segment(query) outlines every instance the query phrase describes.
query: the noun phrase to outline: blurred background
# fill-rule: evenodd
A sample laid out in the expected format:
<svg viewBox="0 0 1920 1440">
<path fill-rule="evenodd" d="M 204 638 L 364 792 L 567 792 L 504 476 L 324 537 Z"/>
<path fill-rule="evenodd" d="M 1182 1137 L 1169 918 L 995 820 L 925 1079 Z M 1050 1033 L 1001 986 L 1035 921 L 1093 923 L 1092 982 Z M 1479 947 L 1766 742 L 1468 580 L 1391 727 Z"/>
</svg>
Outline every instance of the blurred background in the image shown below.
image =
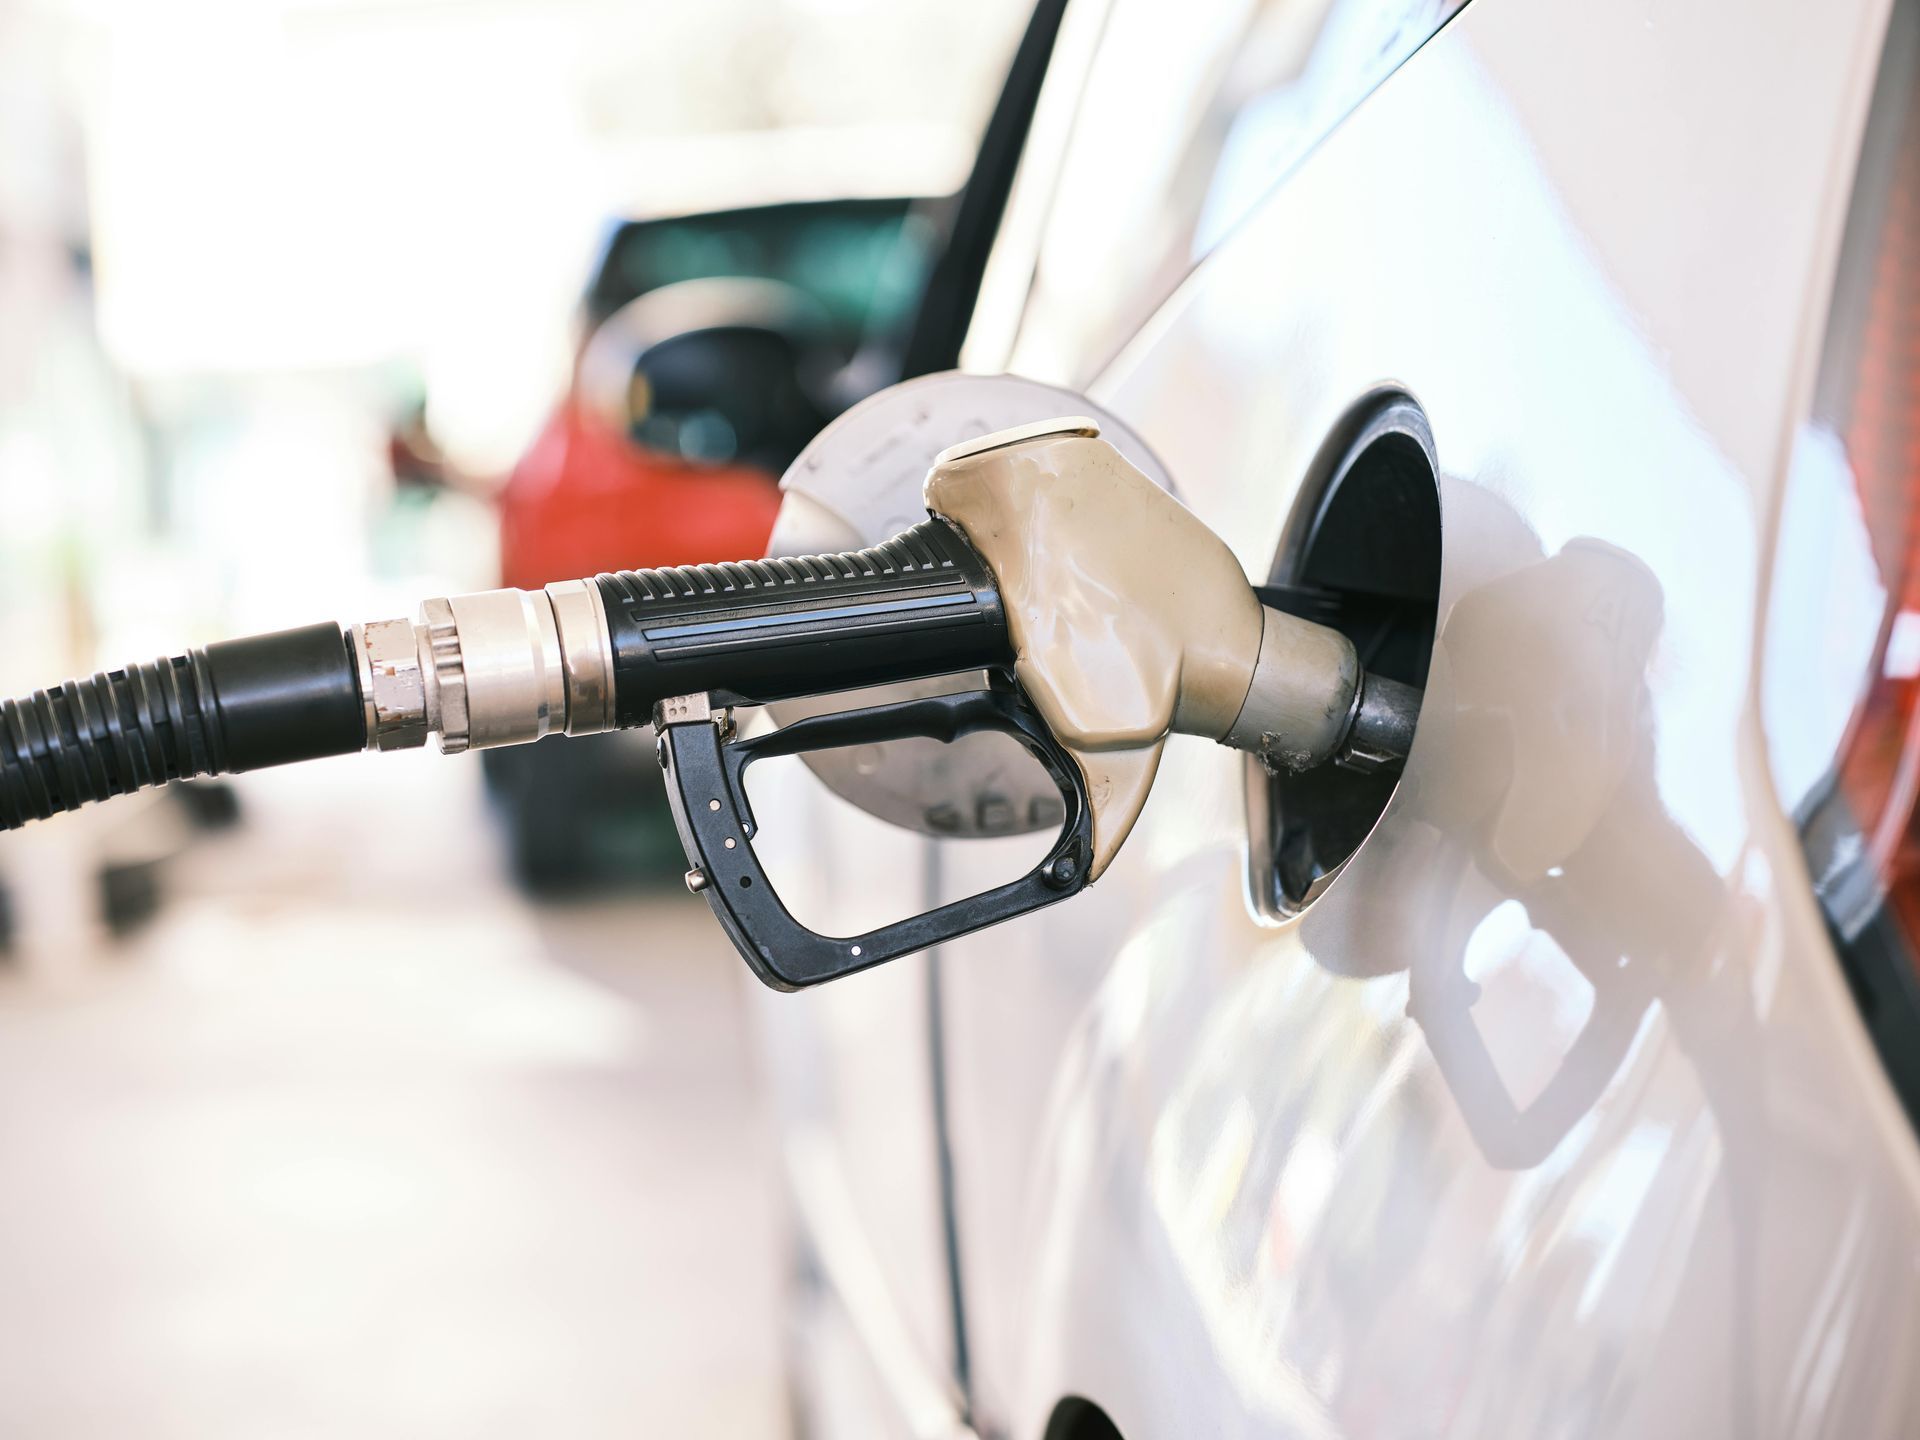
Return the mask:
<svg viewBox="0 0 1920 1440">
<path fill-rule="evenodd" d="M 1009 0 L 53 0 L 0 0 L 0 694 L 283 624 L 411 613 L 420 596 L 760 553 L 777 501 L 772 478 L 827 419 L 911 365 L 912 319 L 1029 6 Z M 0 851 L 0 1435 L 779 1435 L 786 1426 L 777 1299 L 787 1261 L 738 960 L 686 893 L 646 739 L 607 737 L 457 763 L 423 752 L 181 786 L 29 828 Z"/>
</svg>

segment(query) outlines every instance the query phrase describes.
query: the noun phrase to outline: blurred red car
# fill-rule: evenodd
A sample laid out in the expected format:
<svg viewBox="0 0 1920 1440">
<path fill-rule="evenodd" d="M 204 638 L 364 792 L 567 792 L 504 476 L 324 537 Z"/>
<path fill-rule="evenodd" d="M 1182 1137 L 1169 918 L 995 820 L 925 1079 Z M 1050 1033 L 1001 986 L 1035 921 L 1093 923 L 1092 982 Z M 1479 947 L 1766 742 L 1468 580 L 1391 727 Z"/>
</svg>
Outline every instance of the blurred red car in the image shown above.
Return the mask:
<svg viewBox="0 0 1920 1440">
<path fill-rule="evenodd" d="M 777 486 L 767 470 L 744 462 L 706 465 L 641 447 L 571 394 L 557 408 L 514 471 L 500 498 L 502 584 L 534 590 L 551 581 L 624 568 L 693 564 L 762 554 L 779 503 Z"/>
<path fill-rule="evenodd" d="M 837 411 L 898 376 L 904 328 L 925 294 L 931 227 L 914 201 L 849 200 L 774 206 L 614 226 L 583 300 L 582 335 L 572 384 L 500 493 L 502 584 L 526 588 L 617 569 L 706 563 L 763 554 L 779 502 L 777 476 Z M 550 891 L 633 874 L 678 874 L 680 859 L 648 740 L 615 734 L 487 753 L 487 775 L 508 828 L 515 872 L 531 888 Z"/>
</svg>

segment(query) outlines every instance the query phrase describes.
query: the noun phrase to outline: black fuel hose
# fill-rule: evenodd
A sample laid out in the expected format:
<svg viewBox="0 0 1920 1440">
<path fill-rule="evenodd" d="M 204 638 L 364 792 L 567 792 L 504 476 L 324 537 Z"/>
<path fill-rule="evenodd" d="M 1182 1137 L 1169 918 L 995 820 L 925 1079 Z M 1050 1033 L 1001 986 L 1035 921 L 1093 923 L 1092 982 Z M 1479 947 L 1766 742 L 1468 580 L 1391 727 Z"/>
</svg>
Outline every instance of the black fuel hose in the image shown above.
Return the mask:
<svg viewBox="0 0 1920 1440">
<path fill-rule="evenodd" d="M 346 634 L 338 624 L 322 624 L 224 642 L 169 658 L 101 673 L 0 704 L 0 832 L 92 802 L 194 776 L 247 771 L 362 750 L 367 745 L 365 714 L 356 665 Z"/>
<path fill-rule="evenodd" d="M 955 529 L 931 519 L 873 548 L 840 554 L 620 572 L 529 593 L 502 590 L 427 603 L 425 624 L 391 620 L 358 627 L 372 693 L 363 694 L 354 638 L 332 623 L 216 644 L 167 659 L 106 672 L 0 704 L 0 832 L 138 789 L 201 775 L 246 771 L 368 749 L 368 713 L 379 719 L 373 749 L 422 745 L 432 729 L 452 751 L 651 723 L 655 703 L 682 694 L 712 693 L 720 703 L 753 703 L 1011 663 L 1006 617 L 991 571 Z"/>
</svg>

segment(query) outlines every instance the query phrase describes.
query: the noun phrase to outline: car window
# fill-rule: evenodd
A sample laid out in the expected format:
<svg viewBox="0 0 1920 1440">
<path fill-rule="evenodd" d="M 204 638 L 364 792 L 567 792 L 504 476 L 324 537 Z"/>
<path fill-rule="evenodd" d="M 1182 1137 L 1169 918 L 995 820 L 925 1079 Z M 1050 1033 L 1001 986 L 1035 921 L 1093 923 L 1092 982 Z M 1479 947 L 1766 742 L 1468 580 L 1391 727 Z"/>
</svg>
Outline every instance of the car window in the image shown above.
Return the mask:
<svg viewBox="0 0 1920 1440">
<path fill-rule="evenodd" d="M 1075 386 L 1086 384 L 1201 257 L 1243 220 L 1282 176 L 1365 95 L 1465 4 L 1463 0 L 1147 0 L 1114 0 L 1074 120 L 1041 235 L 1022 316 L 1006 369 Z"/>
<path fill-rule="evenodd" d="M 909 201 L 857 199 L 793 203 L 645 221 L 623 221 L 613 229 L 584 299 L 586 325 L 593 328 L 639 295 L 688 279 L 746 276 L 773 279 L 792 285 L 817 303 L 836 330 L 857 337 L 869 324 L 898 324 L 918 297 L 928 241 Z"/>
</svg>

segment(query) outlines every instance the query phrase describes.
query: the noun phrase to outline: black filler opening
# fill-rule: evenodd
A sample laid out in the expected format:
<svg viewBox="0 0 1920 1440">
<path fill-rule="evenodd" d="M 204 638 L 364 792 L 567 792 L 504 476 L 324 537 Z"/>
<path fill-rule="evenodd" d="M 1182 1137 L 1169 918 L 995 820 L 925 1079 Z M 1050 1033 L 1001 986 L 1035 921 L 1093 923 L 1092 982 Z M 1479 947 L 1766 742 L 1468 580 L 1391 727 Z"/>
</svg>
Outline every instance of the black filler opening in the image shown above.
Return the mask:
<svg viewBox="0 0 1920 1440">
<path fill-rule="evenodd" d="M 1259 590 L 1264 604 L 1336 627 L 1353 641 L 1366 670 L 1424 688 L 1433 643 L 1440 578 L 1441 531 L 1434 445 L 1419 404 L 1401 393 L 1375 395 L 1351 412 L 1323 448 L 1287 527 L 1267 585 Z M 1251 768 L 1255 894 L 1274 914 L 1294 914 L 1313 901 L 1374 827 L 1399 781 L 1399 770 L 1370 774 L 1330 765 L 1300 774 L 1270 774 L 1256 763 Z"/>
</svg>

